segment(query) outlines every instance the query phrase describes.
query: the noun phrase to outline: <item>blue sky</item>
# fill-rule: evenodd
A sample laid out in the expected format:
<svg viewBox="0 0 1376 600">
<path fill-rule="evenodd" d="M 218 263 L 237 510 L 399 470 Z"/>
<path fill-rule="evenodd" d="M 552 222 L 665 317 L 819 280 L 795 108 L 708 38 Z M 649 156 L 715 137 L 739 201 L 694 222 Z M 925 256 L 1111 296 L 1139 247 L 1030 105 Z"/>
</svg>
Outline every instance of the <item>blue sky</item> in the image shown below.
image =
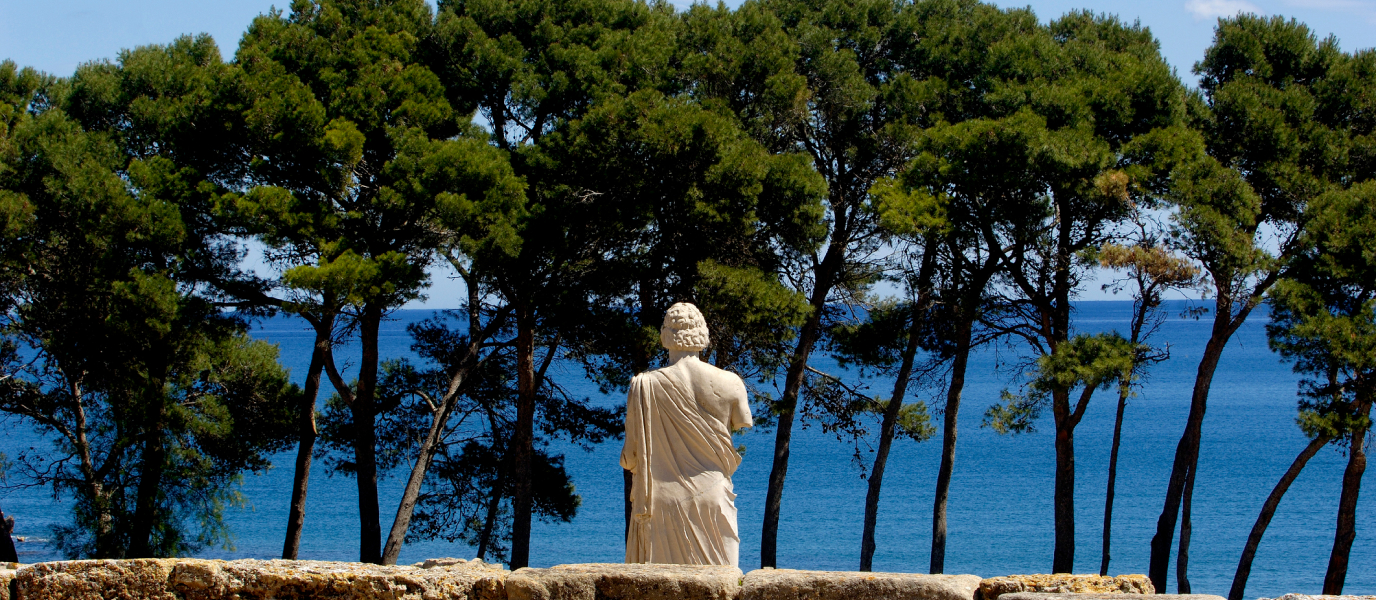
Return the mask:
<svg viewBox="0 0 1376 600">
<path fill-rule="evenodd" d="M 120 49 L 171 41 L 180 34 L 211 33 L 227 59 L 232 57 L 235 46 L 252 18 L 273 8 L 270 0 L 0 0 L 0 58 L 59 75 L 70 75 L 81 62 L 114 58 Z M 1123 0 L 1039 0 L 1030 2 L 996 2 L 1002 6 L 1030 6 L 1042 20 L 1051 20 L 1071 10 L 1083 9 L 1117 15 L 1127 21 L 1141 21 L 1161 41 L 1162 53 L 1189 85 L 1196 81 L 1189 69 L 1210 43 L 1216 18 L 1233 15 L 1241 11 L 1282 15 L 1307 23 L 1320 37 L 1337 36 L 1344 51 L 1376 47 L 1376 0 L 1169 0 L 1138 2 Z M 427 307 L 449 307 L 460 297 L 461 287 L 436 272 Z M 1087 299 L 1109 299 L 1091 283 L 1083 296 Z M 288 6 L 291 0 L 277 0 L 277 6 Z M 689 2 L 675 1 L 682 7 Z"/>
<path fill-rule="evenodd" d="M 70 74 L 82 61 L 114 57 L 119 50 L 145 44 L 164 43 L 183 33 L 211 33 L 228 59 L 250 19 L 274 6 L 270 0 L 0 0 L 0 57 L 60 75 Z M 1243 11 L 1290 16 L 1310 25 L 1320 36 L 1336 35 L 1345 51 L 1376 46 L 1376 0 L 1169 0 L 1142 2 L 1119 0 L 1040 0 L 1027 3 L 1045 21 L 1076 9 L 1115 14 L 1128 21 L 1137 20 L 1149 27 L 1161 42 L 1163 53 L 1189 83 L 1194 81 L 1188 70 L 1209 44 L 1216 18 Z M 1021 6 L 1022 2 L 1001 2 L 1002 6 Z M 278 6 L 287 6 L 290 0 L 276 0 Z"/>
</svg>

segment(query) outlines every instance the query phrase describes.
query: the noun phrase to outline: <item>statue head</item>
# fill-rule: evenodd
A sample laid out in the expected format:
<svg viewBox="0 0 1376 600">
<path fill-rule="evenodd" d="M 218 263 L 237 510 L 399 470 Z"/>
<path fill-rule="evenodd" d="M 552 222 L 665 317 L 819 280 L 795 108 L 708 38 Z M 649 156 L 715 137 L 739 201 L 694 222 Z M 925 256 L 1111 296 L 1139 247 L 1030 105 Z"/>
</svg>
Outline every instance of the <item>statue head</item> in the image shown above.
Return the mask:
<svg viewBox="0 0 1376 600">
<path fill-rule="evenodd" d="M 697 352 L 707 347 L 709 343 L 708 330 L 704 318 L 700 312 L 693 304 L 681 302 L 672 305 L 666 313 L 661 330 L 661 344 L 670 351 L 680 351 Z"/>
</svg>

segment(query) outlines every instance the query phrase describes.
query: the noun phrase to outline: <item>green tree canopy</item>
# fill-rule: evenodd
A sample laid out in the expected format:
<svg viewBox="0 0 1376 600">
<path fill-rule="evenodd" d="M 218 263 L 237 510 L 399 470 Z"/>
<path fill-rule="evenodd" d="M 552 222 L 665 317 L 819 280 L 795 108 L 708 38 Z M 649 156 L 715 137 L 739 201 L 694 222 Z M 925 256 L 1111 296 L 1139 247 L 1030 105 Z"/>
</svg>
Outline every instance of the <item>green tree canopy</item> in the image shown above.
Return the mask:
<svg viewBox="0 0 1376 600">
<path fill-rule="evenodd" d="M 1203 270 L 1214 298 L 1211 336 L 1202 352 L 1185 429 L 1178 444 L 1164 504 L 1153 539 L 1149 574 L 1157 588 L 1164 587 L 1177 518 L 1182 530 L 1178 557 L 1188 557 L 1189 503 L 1186 499 L 1193 484 L 1210 384 L 1226 344 L 1283 273 L 1300 245 L 1308 204 L 1323 193 L 1370 177 L 1370 171 L 1350 170 L 1369 144 L 1372 124 L 1359 107 L 1369 105 L 1370 68 L 1340 52 L 1335 39 L 1318 40 L 1306 26 L 1291 20 L 1242 15 L 1218 21 L 1214 42 L 1194 69 L 1199 76 L 1203 102 L 1192 103 L 1193 126 L 1202 134 L 1203 154 L 1182 155 L 1171 175 L 1169 196 L 1175 207 L 1175 246 Z M 1181 593 L 1189 593 L 1186 558 L 1178 558 L 1177 577 Z"/>
<path fill-rule="evenodd" d="M 4 164 L 0 168 L 3 202 L 11 212 L 6 259 L 23 265 L 5 321 L 7 380 L 1 408 L 24 419 L 52 438 L 55 452 L 26 454 L 18 459 L 26 480 L 75 498 L 74 522 L 57 529 L 56 545 L 71 557 L 140 557 L 185 554 L 209 544 L 230 544 L 222 510 L 239 499 L 233 484 L 244 470 L 261 470 L 287 437 L 287 407 L 294 394 L 271 346 L 247 339 L 243 320 L 217 309 L 208 284 L 233 275 L 239 254 L 217 234 L 209 214 L 222 195 L 217 147 L 204 133 L 219 127 L 227 68 L 208 36 L 122 52 L 117 63 L 87 63 L 70 79 L 54 80 L 4 66 L 7 102 Z"/>
<path fill-rule="evenodd" d="M 257 186 L 236 200 L 233 211 L 245 224 L 244 230 L 261 238 L 283 270 L 282 285 L 298 292 L 293 311 L 326 315 L 347 308 L 357 319 L 362 354 L 355 386 L 343 381 L 330 354 L 322 365 L 359 424 L 372 424 L 377 415 L 378 327 L 384 314 L 422 295 L 427 268 L 442 251 L 512 253 L 517 245 L 511 220 L 522 212 L 524 186 L 507 164 L 502 152 L 489 146 L 464 112 L 455 111 L 438 76 L 427 66 L 424 42 L 433 37 L 434 15 L 421 0 L 387 3 L 297 0 L 288 14 L 276 12 L 256 18 L 241 43 L 235 60 L 241 69 L 242 149 L 251 159 L 247 178 Z M 360 561 L 382 561 L 374 427 L 356 426 L 354 445 L 360 505 Z"/>
</svg>

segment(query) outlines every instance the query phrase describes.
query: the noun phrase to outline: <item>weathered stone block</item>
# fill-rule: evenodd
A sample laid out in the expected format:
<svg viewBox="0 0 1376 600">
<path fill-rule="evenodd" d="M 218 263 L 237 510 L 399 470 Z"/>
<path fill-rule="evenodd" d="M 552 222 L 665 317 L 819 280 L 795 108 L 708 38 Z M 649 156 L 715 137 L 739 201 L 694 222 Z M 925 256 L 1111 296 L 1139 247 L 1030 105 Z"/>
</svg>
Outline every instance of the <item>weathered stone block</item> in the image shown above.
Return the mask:
<svg viewBox="0 0 1376 600">
<path fill-rule="evenodd" d="M 994 600 L 1004 594 L 1020 592 L 1064 593 L 1111 593 L 1134 594 L 1154 594 L 1155 590 L 1149 578 L 1144 575 L 1124 575 L 1113 577 L 1094 575 L 1053 574 L 1055 575 L 1035 574 L 1031 575 L 1013 575 L 984 579 L 979 585 L 979 597 L 983 600 Z"/>
<path fill-rule="evenodd" d="M 973 600 L 981 579 L 974 575 L 936 575 L 868 572 L 838 572 L 779 569 L 762 569 L 749 572 L 744 579 L 742 600 Z"/>
<path fill-rule="evenodd" d="M 186 560 L 176 565 L 171 576 L 172 587 L 187 600 L 216 600 L 234 598 L 271 598 L 277 600 L 315 599 L 424 600 L 443 598 L 448 599 L 500 600 L 500 590 L 492 585 L 495 581 L 478 582 L 485 580 L 500 580 L 501 573 L 463 563 L 428 569 L 411 566 L 382 566 L 357 563 L 275 560 L 206 561 Z"/>
<path fill-rule="evenodd" d="M 14 589 L 17 600 L 178 600 L 168 587 L 168 579 L 178 559 L 134 559 L 130 560 L 89 560 L 40 563 L 23 567 L 16 572 Z"/>
<path fill-rule="evenodd" d="M 1016 592 L 1002 596 L 999 600 L 1142 600 L 1142 594 L 1132 593 L 1049 593 L 1027 592 Z M 1221 596 L 1202 594 L 1153 594 L 1153 600 L 1226 600 Z"/>
<path fill-rule="evenodd" d="M 19 570 L 16 579 L 17 600 L 238 600 L 261 599 L 286 600 L 505 600 L 502 581 L 508 573 L 480 563 L 459 562 L 430 568 L 316 561 L 163 559 L 159 560 L 110 560 L 43 563 Z"/>
<path fill-rule="evenodd" d="M 514 572 L 504 581 L 507 600 L 734 600 L 739 598 L 742 573 L 736 567 L 656 564 L 593 564 L 560 565 L 544 569 L 524 568 Z"/>
<path fill-rule="evenodd" d="M 0 600 L 11 600 L 14 581 L 17 571 L 14 567 L 20 566 L 19 563 L 6 563 L 14 566 L 10 568 L 0 568 Z"/>
</svg>

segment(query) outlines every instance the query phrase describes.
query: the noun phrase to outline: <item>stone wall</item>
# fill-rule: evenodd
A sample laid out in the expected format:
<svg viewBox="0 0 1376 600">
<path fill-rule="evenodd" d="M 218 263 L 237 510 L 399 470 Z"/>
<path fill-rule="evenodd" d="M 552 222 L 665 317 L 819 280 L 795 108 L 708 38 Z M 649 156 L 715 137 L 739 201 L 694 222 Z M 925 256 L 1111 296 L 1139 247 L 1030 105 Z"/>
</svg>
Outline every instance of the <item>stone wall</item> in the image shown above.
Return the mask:
<svg viewBox="0 0 1376 600">
<path fill-rule="evenodd" d="M 745 573 L 733 567 L 620 564 L 578 564 L 511 571 L 475 560 L 434 559 L 408 566 L 381 566 L 358 563 L 272 560 L 137 559 L 70 561 L 22 565 L 0 563 L 0 600 L 595 600 L 997 600 L 1048 600 L 1132 598 L 1155 592 L 1144 576 L 1131 575 L 1114 578 L 1085 575 L 1018 575 L 987 579 L 972 575 L 934 575 L 761 569 Z M 1215 596 L 1175 597 L 1162 595 L 1160 600 L 1223 600 Z"/>
</svg>

